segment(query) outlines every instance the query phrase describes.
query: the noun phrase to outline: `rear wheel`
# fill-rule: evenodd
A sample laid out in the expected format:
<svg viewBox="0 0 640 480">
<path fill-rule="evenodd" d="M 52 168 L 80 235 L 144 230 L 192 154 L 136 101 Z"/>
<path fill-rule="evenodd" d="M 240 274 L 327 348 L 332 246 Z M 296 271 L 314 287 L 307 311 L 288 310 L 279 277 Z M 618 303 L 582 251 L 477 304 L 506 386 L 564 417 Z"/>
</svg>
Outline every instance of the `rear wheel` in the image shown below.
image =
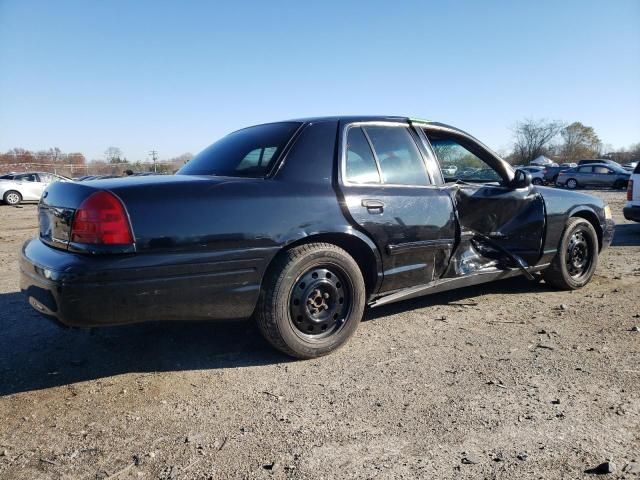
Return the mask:
<svg viewBox="0 0 640 480">
<path fill-rule="evenodd" d="M 598 240 L 596 231 L 590 222 L 582 218 L 570 218 L 566 225 L 557 255 L 549 268 L 543 272 L 543 277 L 546 283 L 564 290 L 572 290 L 583 287 L 590 281 L 596 269 L 598 260 Z"/>
<path fill-rule="evenodd" d="M 542 179 L 538 178 L 534 178 L 532 181 L 533 184 L 538 186 L 543 185 L 543 183 Z"/>
<path fill-rule="evenodd" d="M 570 189 L 576 189 L 578 186 L 578 181 L 572 178 L 570 179 L 568 179 L 566 183 L 566 187 Z"/>
<path fill-rule="evenodd" d="M 16 191 L 8 191 L 4 194 L 3 198 L 4 202 L 9 205 L 17 205 L 22 201 L 22 197 L 20 193 Z"/>
<path fill-rule="evenodd" d="M 362 318 L 366 297 L 363 277 L 355 260 L 342 249 L 334 245 L 325 243 L 313 243 L 299 246 L 285 252 L 278 258 L 265 279 L 256 311 L 256 319 L 262 334 L 274 347 L 291 356 L 306 359 L 325 355 L 340 347 L 352 336 Z"/>
</svg>

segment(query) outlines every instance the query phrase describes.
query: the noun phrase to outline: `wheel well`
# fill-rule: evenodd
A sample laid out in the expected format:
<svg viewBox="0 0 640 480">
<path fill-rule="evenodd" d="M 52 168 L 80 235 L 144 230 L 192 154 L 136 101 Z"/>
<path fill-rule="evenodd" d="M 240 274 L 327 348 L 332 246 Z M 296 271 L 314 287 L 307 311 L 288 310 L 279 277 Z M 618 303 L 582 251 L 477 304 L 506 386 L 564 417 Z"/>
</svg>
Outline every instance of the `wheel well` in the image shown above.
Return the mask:
<svg viewBox="0 0 640 480">
<path fill-rule="evenodd" d="M 573 217 L 578 217 L 583 218 L 591 223 L 595 230 L 597 234 L 598 240 L 598 250 L 602 250 L 603 236 L 602 228 L 599 222 L 598 217 L 592 212 L 583 210 L 575 213 L 570 216 Z"/>
<path fill-rule="evenodd" d="M 356 261 L 364 279 L 367 295 L 373 294 L 376 287 L 378 277 L 377 264 L 376 258 L 374 253 L 366 242 L 352 235 L 336 233 L 327 233 L 325 234 L 318 234 L 309 236 L 288 244 L 276 257 L 283 252 L 300 245 L 319 242 L 329 243 L 337 246 L 343 249 Z M 267 268 L 267 272 L 273 264 L 273 259 Z"/>
</svg>

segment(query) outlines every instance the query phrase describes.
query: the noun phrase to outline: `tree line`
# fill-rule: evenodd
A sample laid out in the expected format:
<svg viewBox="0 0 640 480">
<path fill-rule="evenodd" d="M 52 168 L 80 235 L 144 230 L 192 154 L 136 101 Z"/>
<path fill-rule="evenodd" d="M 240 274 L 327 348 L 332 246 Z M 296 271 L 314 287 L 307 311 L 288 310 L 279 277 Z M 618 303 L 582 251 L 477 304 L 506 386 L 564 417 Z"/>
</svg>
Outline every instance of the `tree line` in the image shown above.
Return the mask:
<svg viewBox="0 0 640 480">
<path fill-rule="evenodd" d="M 513 150 L 506 158 L 512 164 L 528 164 L 533 160 L 542 155 L 550 158 L 558 163 L 576 162 L 582 159 L 608 158 L 623 163 L 640 159 L 640 143 L 633 144 L 627 149 L 614 150 L 604 145 L 593 128 L 576 121 L 569 124 L 558 121 L 540 119 L 536 120 L 528 119 L 517 123 L 514 129 Z"/>
<path fill-rule="evenodd" d="M 623 163 L 640 159 L 640 143 L 633 144 L 629 148 L 616 150 L 603 144 L 593 127 L 576 121 L 568 124 L 559 121 L 539 119 L 526 119 L 516 124 L 513 130 L 513 150 L 505 155 L 505 159 L 515 165 L 525 165 L 541 155 L 547 156 L 558 163 L 575 162 L 582 159 L 597 158 L 607 158 Z M 4 153 L 0 153 L 0 173 L 14 170 L 19 171 L 27 169 L 50 171 L 70 176 L 78 176 L 82 174 L 114 174 L 121 175 L 126 169 L 138 172 L 153 171 L 160 173 L 172 173 L 185 164 L 194 156 L 188 153 L 157 162 L 128 161 L 119 147 L 111 146 L 105 150 L 103 158 L 89 161 L 80 151 L 66 153 L 56 146 L 46 150 L 32 151 L 22 148 L 14 148 Z M 446 156 L 444 151 L 438 153 Z"/>
</svg>

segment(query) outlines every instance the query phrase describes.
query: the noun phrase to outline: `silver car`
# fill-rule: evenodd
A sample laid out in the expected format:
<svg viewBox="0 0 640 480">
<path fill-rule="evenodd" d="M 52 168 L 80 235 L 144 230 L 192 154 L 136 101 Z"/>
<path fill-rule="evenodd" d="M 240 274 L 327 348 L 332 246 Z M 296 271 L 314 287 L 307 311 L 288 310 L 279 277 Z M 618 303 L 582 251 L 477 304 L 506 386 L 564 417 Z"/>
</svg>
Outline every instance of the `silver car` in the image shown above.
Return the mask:
<svg viewBox="0 0 640 480">
<path fill-rule="evenodd" d="M 17 173 L 7 174 L 0 176 L 0 197 L 7 205 L 17 205 L 24 201 L 39 201 L 44 189 L 50 184 L 56 181 L 69 181 L 68 178 L 55 174 L 43 172 L 27 172 L 23 173 Z"/>
<path fill-rule="evenodd" d="M 575 189 L 579 187 L 607 187 L 617 189 L 622 189 L 626 188 L 630 176 L 630 172 L 610 164 L 589 164 L 580 165 L 575 168 L 559 172 L 556 185 L 561 186 L 565 186 L 570 189 Z"/>
</svg>

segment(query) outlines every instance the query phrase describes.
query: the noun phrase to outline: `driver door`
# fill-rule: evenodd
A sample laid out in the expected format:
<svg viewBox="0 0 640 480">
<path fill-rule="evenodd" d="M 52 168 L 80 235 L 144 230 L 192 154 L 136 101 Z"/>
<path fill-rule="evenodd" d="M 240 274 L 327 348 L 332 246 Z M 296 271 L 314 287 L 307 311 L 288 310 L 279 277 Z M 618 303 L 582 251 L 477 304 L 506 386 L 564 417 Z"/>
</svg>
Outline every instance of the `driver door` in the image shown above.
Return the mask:
<svg viewBox="0 0 640 480">
<path fill-rule="evenodd" d="M 460 227 L 460 240 L 455 255 L 459 259 L 472 254 L 461 250 L 469 249 L 473 254 L 486 257 L 486 263 L 477 257 L 474 261 L 477 268 L 492 264 L 504 256 L 502 249 L 522 259 L 529 265 L 535 265 L 541 256 L 545 218 L 543 198 L 534 186 L 515 188 L 509 186 L 508 169 L 503 161 L 474 139 L 457 131 L 438 128 L 435 132 L 426 127 L 424 131 L 440 164 L 448 166 L 448 172 L 455 170 L 455 175 L 445 175 L 445 185 L 449 191 L 454 203 Z M 462 273 L 472 273 L 467 269 L 463 269 Z M 492 253 L 492 246 L 497 248 Z"/>
</svg>

